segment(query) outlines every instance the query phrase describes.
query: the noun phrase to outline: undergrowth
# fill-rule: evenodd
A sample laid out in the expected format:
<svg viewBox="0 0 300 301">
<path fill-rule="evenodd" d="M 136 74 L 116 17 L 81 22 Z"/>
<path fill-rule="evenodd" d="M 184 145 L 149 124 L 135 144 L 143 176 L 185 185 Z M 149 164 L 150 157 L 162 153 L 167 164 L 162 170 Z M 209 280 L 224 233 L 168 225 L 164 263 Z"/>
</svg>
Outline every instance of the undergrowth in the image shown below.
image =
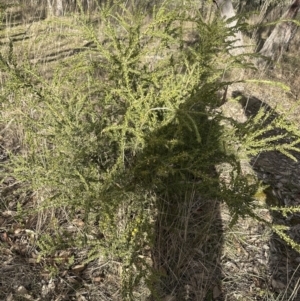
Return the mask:
<svg viewBox="0 0 300 301">
<path fill-rule="evenodd" d="M 257 206 L 254 197 L 261 184 L 257 181 L 249 181 L 247 175 L 242 172 L 239 160 L 241 156 L 248 157 L 264 151 L 277 150 L 291 157 L 291 151 L 298 151 L 299 134 L 297 129 L 282 118 L 276 118 L 266 128 L 267 113 L 262 111 L 243 125 L 214 112 L 221 103 L 216 93 L 231 82 L 222 82 L 224 66 L 228 69 L 249 67 L 245 56 L 233 57 L 227 52 L 231 45 L 225 40 L 236 29 L 229 29 L 217 15 L 206 22 L 200 12 L 188 0 L 184 10 L 181 4 L 169 10 L 170 0 L 154 7 L 150 17 L 137 10 L 129 10 L 117 1 L 112 5 L 100 6 L 101 34 L 96 24 L 82 14 L 73 15 L 72 25 L 78 34 L 91 45 L 58 63 L 49 81 L 29 57 L 21 61 L 15 56 L 14 43 L 10 42 L 1 53 L 0 62 L 2 85 L 1 94 L 2 124 L 7 124 L 22 133 L 21 148 L 16 151 L 7 150 L 10 160 L 4 164 L 5 172 L 23 184 L 21 190 L 36 192 L 36 207 L 19 214 L 27 215 L 52 210 L 51 222 L 57 226 L 37 232 L 37 242 L 40 252 L 40 260 L 54 253 L 56 248 L 89 247 L 87 262 L 104 255 L 108 258 L 122 262 L 122 295 L 124 300 L 135 300 L 135 289 L 144 281 L 155 296 L 157 278 L 151 265 L 151 248 L 155 239 L 155 218 L 165 210 L 166 200 L 175 204 L 167 209 L 176 211 L 177 203 L 185 198 L 186 192 L 192 190 L 205 199 L 218 199 L 227 203 L 231 211 L 233 222 L 239 217 L 249 215 L 256 217 L 254 210 Z M 61 210 L 67 211 L 69 221 L 80 215 L 85 226 L 71 235 L 63 227 L 65 221 L 58 219 Z M 232 167 L 229 184 L 221 182 L 214 166 L 228 162 Z M 283 134 L 267 137 L 263 135 L 278 127 L 285 129 Z M 232 125 L 228 128 L 220 121 L 225 119 Z M 99 233 L 95 237 L 95 227 Z"/>
</svg>

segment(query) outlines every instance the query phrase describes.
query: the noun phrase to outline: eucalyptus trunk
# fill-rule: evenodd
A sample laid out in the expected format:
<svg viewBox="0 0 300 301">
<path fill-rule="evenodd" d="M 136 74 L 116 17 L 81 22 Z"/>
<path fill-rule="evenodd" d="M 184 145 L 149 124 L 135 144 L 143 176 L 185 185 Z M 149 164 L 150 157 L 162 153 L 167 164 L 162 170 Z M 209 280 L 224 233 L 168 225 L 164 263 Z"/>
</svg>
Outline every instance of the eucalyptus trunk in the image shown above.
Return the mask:
<svg viewBox="0 0 300 301">
<path fill-rule="evenodd" d="M 274 60 L 279 59 L 284 51 L 286 51 L 290 43 L 294 36 L 297 29 L 297 25 L 292 21 L 295 20 L 300 7 L 300 0 L 293 0 L 291 4 L 281 18 L 270 35 L 266 40 L 262 48 L 259 53 L 268 59 Z M 266 60 L 260 59 L 257 65 L 266 65 Z"/>
<path fill-rule="evenodd" d="M 56 6 L 55 15 L 58 16 L 62 16 L 63 14 L 63 0 L 56 0 Z"/>
</svg>

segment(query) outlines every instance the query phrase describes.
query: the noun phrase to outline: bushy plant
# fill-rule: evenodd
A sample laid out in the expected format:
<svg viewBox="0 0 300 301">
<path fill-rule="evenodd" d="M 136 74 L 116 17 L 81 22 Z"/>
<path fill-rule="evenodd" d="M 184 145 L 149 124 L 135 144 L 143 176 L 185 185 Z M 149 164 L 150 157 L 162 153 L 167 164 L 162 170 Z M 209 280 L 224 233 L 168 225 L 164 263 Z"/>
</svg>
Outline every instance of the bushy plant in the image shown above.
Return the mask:
<svg viewBox="0 0 300 301">
<path fill-rule="evenodd" d="M 269 150 L 269 144 L 278 138 L 261 140 L 262 132 L 257 132 L 258 118 L 242 126 L 232 122 L 234 130 L 227 131 L 220 121 L 225 118 L 213 110 L 221 104 L 216 92 L 224 86 L 221 80 L 225 61 L 231 66 L 243 66 L 240 56 L 237 61 L 227 53 L 231 43 L 226 42 L 226 36 L 233 34 L 217 16 L 207 24 L 192 3 L 174 5 L 169 10 L 169 1 L 154 7 L 151 17 L 143 15 L 143 11 L 129 10 L 116 1 L 114 5 L 105 5 L 99 8 L 101 24 L 97 26 L 83 15 L 74 16 L 77 25 L 73 25 L 77 35 L 81 35 L 91 46 L 57 64 L 49 80 L 29 59 L 20 62 L 15 56 L 13 42 L 1 53 L 0 64 L 2 77 L 4 84 L 1 93 L 3 123 L 10 122 L 23 133 L 21 152 L 10 152 L 10 161 L 6 165 L 7 171 L 23 184 L 21 189 L 35 191 L 37 198 L 37 211 L 45 211 L 51 208 L 67 210 L 69 220 L 79 213 L 84 223 L 84 228 L 74 234 L 73 238 L 65 242 L 67 248 L 76 243 L 77 247 L 88 246 L 90 250 L 88 261 L 104 254 L 112 259 L 119 258 L 124 266 L 123 280 L 123 299 L 134 299 L 134 288 L 145 278 L 151 288 L 151 267 L 146 259 L 149 254 L 146 247 L 152 244 L 155 215 L 164 209 L 164 199 L 178 201 L 192 186 L 201 197 L 221 199 L 228 203 L 234 219 L 251 213 L 255 207 L 254 196 L 259 186 L 258 182 L 249 182 L 241 170 L 238 158 L 224 147 L 224 140 L 235 139 L 247 150 L 246 155 L 254 153 L 249 149 Z M 226 162 L 232 165 L 231 185 L 221 184 L 215 169 L 216 165 Z M 58 229 L 38 244 L 45 255 L 54 249 L 46 246 L 60 241 L 65 232 Z M 91 234 L 96 224 L 101 235 L 96 239 Z"/>
</svg>

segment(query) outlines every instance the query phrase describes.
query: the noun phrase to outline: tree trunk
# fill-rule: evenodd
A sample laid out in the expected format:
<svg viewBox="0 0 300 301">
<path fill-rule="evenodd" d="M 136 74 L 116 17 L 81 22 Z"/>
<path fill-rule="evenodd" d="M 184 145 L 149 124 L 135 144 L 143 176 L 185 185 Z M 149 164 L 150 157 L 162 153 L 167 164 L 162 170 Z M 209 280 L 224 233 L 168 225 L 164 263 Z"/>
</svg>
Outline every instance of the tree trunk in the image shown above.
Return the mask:
<svg viewBox="0 0 300 301">
<path fill-rule="evenodd" d="M 62 16 L 63 14 L 63 0 L 56 0 L 56 6 L 55 15 L 58 16 Z"/>
<path fill-rule="evenodd" d="M 52 15 L 58 16 L 62 16 L 63 14 L 63 0 L 47 0 L 48 8 L 48 16 L 54 16 Z"/>
<path fill-rule="evenodd" d="M 46 15 L 51 16 L 53 15 L 53 3 L 52 5 L 51 0 L 47 0 L 48 8 L 48 14 Z"/>
<path fill-rule="evenodd" d="M 283 51 L 287 49 L 297 29 L 297 25 L 294 22 L 286 20 L 291 20 L 295 19 L 300 7 L 300 0 L 293 0 L 292 3 L 276 25 L 270 36 L 266 40 L 262 48 L 259 53 L 268 59 L 274 60 L 275 59 L 279 59 L 281 56 Z M 266 66 L 267 62 L 265 59 L 259 59 L 258 66 L 263 67 L 261 66 Z"/>
<path fill-rule="evenodd" d="M 215 4 L 216 4 L 220 11 L 221 16 L 225 18 L 225 20 L 227 20 L 236 16 L 231 0 L 214 0 Z M 231 41 L 232 43 L 233 48 L 229 50 L 230 54 L 234 55 L 238 55 L 244 53 L 243 41 L 242 32 L 238 31 L 234 33 L 234 35 L 228 38 L 227 41 Z M 237 20 L 234 20 L 228 24 L 229 29 L 230 28 L 234 28 L 237 24 Z"/>
</svg>

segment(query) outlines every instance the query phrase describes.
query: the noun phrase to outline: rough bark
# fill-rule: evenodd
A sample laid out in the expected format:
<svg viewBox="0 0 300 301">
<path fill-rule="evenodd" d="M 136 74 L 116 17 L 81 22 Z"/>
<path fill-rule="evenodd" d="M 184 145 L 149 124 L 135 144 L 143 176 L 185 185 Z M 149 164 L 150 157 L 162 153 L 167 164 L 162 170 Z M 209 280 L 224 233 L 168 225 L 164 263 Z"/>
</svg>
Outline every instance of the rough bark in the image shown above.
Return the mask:
<svg viewBox="0 0 300 301">
<path fill-rule="evenodd" d="M 300 7 L 300 0 L 293 0 L 292 3 L 276 25 L 274 29 L 270 35 L 266 40 L 262 48 L 259 53 L 268 59 L 274 60 L 279 59 L 282 54 L 288 47 L 297 29 L 297 25 L 293 22 L 287 20 L 292 20 L 296 18 L 298 12 Z M 267 61 L 263 59 L 259 59 L 258 64 L 260 66 L 266 66 Z"/>
<path fill-rule="evenodd" d="M 227 20 L 236 16 L 231 0 L 214 0 L 215 4 L 216 4 L 220 11 L 221 16 L 225 18 L 225 20 Z M 227 38 L 227 41 L 231 41 L 232 43 L 233 48 L 229 50 L 230 54 L 234 55 L 238 55 L 244 53 L 244 47 L 242 34 L 240 31 L 236 31 L 233 36 Z M 233 20 L 232 22 L 228 23 L 228 27 L 233 28 L 237 25 L 237 20 Z"/>
</svg>

